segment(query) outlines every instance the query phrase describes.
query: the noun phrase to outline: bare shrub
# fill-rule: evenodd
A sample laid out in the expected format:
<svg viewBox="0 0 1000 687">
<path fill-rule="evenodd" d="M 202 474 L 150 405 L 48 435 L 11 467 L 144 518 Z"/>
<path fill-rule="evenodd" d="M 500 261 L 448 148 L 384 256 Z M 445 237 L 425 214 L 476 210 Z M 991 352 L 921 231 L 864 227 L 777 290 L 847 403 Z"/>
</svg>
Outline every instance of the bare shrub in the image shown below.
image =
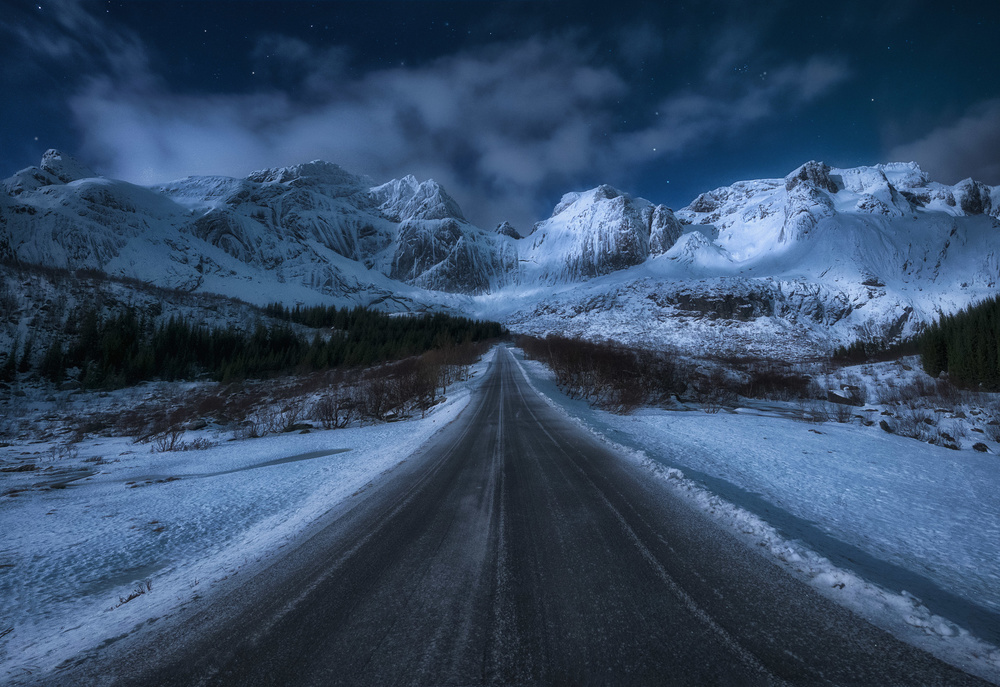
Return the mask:
<svg viewBox="0 0 1000 687">
<path fill-rule="evenodd" d="M 181 439 L 184 433 L 183 429 L 179 426 L 175 425 L 162 433 L 157 435 L 152 438 L 152 443 L 151 452 L 158 453 L 177 451 L 183 449 L 184 445 Z"/>
<path fill-rule="evenodd" d="M 993 420 L 985 426 L 984 430 L 986 435 L 991 441 L 1000 442 L 1000 422 Z"/>
<path fill-rule="evenodd" d="M 927 441 L 938 435 L 935 429 L 935 417 L 925 410 L 911 407 L 902 410 L 895 416 L 894 433 L 923 441 Z"/>
<path fill-rule="evenodd" d="M 268 403 L 261 406 L 252 414 L 261 430 L 261 436 L 268 434 L 279 433 L 284 426 L 283 414 L 277 405 Z"/>
<path fill-rule="evenodd" d="M 358 389 L 358 408 L 361 420 L 382 421 L 388 413 L 389 407 L 389 399 L 391 391 L 389 382 L 384 375 L 372 375 L 361 382 Z"/>
<path fill-rule="evenodd" d="M 354 420 L 357 404 L 349 388 L 337 386 L 331 392 L 324 395 L 313 405 L 310 415 L 312 419 L 320 422 L 325 429 L 337 429 L 346 427 Z"/>
<path fill-rule="evenodd" d="M 54 462 L 57 461 L 62 461 L 75 460 L 79 455 L 79 449 L 71 443 L 64 444 L 57 444 L 52 446 L 49 451 L 49 459 Z"/>
<path fill-rule="evenodd" d="M 851 421 L 853 414 L 853 407 L 845 404 L 829 404 L 830 406 L 828 413 L 832 418 L 834 420 L 839 423 L 847 423 Z"/>
<path fill-rule="evenodd" d="M 119 602 L 116 607 L 119 607 L 147 593 L 151 592 L 152 588 L 152 580 L 145 580 L 145 581 L 138 583 L 129 594 L 128 596 L 119 596 Z"/>
<path fill-rule="evenodd" d="M 193 439 L 189 442 L 184 443 L 181 450 L 186 451 L 204 450 L 216 447 L 220 443 L 201 437 Z"/>
<path fill-rule="evenodd" d="M 799 404 L 800 417 L 803 421 L 811 423 L 826 423 L 830 418 L 829 406 L 832 404 L 824 403 L 821 405 L 803 400 Z"/>
<path fill-rule="evenodd" d="M 747 371 L 747 379 L 739 390 L 742 395 L 748 398 L 768 399 L 786 401 L 815 396 L 811 383 L 812 379 L 810 376 L 786 370 L 773 363 L 761 361 L 752 363 Z"/>
<path fill-rule="evenodd" d="M 596 343 L 553 336 L 542 339 L 524 336 L 519 338 L 518 343 L 527 356 L 543 361 L 553 370 L 560 388 L 570 397 L 585 399 L 595 406 L 619 413 L 627 413 L 644 404 L 661 402 L 684 390 L 686 386 L 672 352 L 631 349 L 608 343 Z"/>
<path fill-rule="evenodd" d="M 919 398 L 924 398 L 935 395 L 936 391 L 936 385 L 933 381 L 929 382 L 923 376 L 917 376 L 909 383 L 899 387 L 900 402 L 904 402 L 913 401 Z"/>
<path fill-rule="evenodd" d="M 938 377 L 934 382 L 934 395 L 941 400 L 953 403 L 957 402 L 962 397 L 962 392 L 945 377 Z"/>
<path fill-rule="evenodd" d="M 689 390 L 694 401 L 700 404 L 705 412 L 713 414 L 718 412 L 724 407 L 737 405 L 738 395 L 736 390 L 740 383 L 724 370 L 718 367 L 713 367 L 707 374 L 703 374 L 694 379 L 690 385 Z"/>
<path fill-rule="evenodd" d="M 882 387 L 878 388 L 876 392 L 876 402 L 885 405 L 894 405 L 902 402 L 902 395 L 894 380 L 889 379 L 884 382 Z"/>
<path fill-rule="evenodd" d="M 949 434 L 953 436 L 956 441 L 969 438 L 969 431 L 967 427 L 964 423 L 956 421 L 950 422 L 949 430 Z"/>
<path fill-rule="evenodd" d="M 296 398 L 288 401 L 284 404 L 279 416 L 277 432 L 288 432 L 293 430 L 304 419 L 306 406 L 304 398 Z"/>
</svg>

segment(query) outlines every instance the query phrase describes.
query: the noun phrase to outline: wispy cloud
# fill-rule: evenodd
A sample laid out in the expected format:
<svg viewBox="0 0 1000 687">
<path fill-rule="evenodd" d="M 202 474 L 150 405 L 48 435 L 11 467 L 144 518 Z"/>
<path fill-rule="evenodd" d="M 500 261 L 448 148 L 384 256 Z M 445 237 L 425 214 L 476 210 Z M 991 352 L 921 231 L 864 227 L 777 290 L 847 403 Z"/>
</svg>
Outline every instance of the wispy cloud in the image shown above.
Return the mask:
<svg viewBox="0 0 1000 687">
<path fill-rule="evenodd" d="M 915 161 L 934 179 L 947 183 L 953 183 L 971 176 L 976 179 L 991 184 L 1000 184 L 1000 99 L 992 99 L 980 103 L 958 119 L 933 129 L 917 140 L 895 146 L 887 153 L 890 160 Z"/>
<path fill-rule="evenodd" d="M 149 69 L 147 53 L 140 39 L 132 32 L 101 21 L 77 0 L 46 0 L 44 4 L 30 3 L 10 10 L 11 15 L 0 22 L 0 35 L 5 34 L 22 45 L 28 58 L 18 65 L 19 69 L 27 67 L 25 63 L 70 65 L 77 73 L 98 72 L 133 81 L 144 78 Z"/>
<path fill-rule="evenodd" d="M 622 183 L 636 166 L 699 149 L 714 140 L 739 134 L 755 123 L 791 111 L 827 94 L 849 75 L 843 61 L 818 55 L 801 62 L 771 60 L 767 73 L 734 73 L 731 67 L 756 46 L 754 35 L 727 34 L 731 50 L 698 68 L 702 72 L 684 88 L 665 91 L 659 99 L 658 114 L 628 112 L 637 100 L 650 101 L 632 73 L 646 60 L 678 60 L 661 36 L 641 26 L 617 32 L 619 63 L 602 59 L 589 36 L 573 30 L 469 48 L 419 65 L 352 71 L 350 53 L 341 47 L 318 47 L 293 36 L 263 36 L 247 59 L 265 84 L 255 92 L 184 93 L 168 86 L 155 72 L 139 38 L 123 29 L 104 25 L 72 3 L 58 3 L 57 22 L 29 25 L 21 39 L 32 42 L 45 59 L 82 60 L 88 65 L 68 99 L 83 144 L 77 154 L 106 174 L 146 184 L 193 174 L 243 175 L 256 169 L 324 158 L 379 181 L 409 173 L 443 182 L 474 221 L 487 225 L 507 218 L 523 228 L 539 214 L 540 189 L 569 189 L 584 179 Z"/>
</svg>

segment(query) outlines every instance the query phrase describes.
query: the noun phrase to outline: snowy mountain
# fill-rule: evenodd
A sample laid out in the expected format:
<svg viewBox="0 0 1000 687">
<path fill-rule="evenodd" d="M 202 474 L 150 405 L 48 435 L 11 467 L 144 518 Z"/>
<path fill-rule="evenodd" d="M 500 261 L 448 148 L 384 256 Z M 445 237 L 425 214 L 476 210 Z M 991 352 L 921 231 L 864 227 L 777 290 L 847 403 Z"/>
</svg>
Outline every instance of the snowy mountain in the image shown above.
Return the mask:
<svg viewBox="0 0 1000 687">
<path fill-rule="evenodd" d="M 453 199 L 434 181 L 419 183 L 410 176 L 378 187 L 329 163 L 318 161 L 292 167 L 264 170 L 244 178 L 192 177 L 150 188 L 98 177 L 61 153 L 49 150 L 39 168 L 27 168 L 4 181 L 0 202 L 0 252 L 23 261 L 68 268 L 92 268 L 173 288 L 216 292 L 256 302 L 279 299 L 304 302 L 327 301 L 373 305 L 405 310 L 451 300 L 445 295 L 427 291 L 478 293 L 503 286 L 517 261 L 507 238 L 480 230 L 467 222 Z"/>
<path fill-rule="evenodd" d="M 656 206 L 642 198 L 633 198 L 607 185 L 603 185 L 587 192 L 566 194 L 555 208 L 550 218 L 535 225 L 520 253 L 525 263 L 524 280 L 530 283 L 572 282 L 620 270 L 643 263 L 652 256 L 662 254 L 673 245 L 682 232 L 680 224 L 671 210 L 661 205 Z"/>
<path fill-rule="evenodd" d="M 543 334 L 552 331 L 702 352 L 807 356 L 859 338 L 892 338 L 917 332 L 930 319 L 995 293 L 1000 271 L 1000 190 L 969 179 L 951 186 L 933 182 L 912 162 L 843 169 L 809 161 L 784 178 L 743 181 L 704 193 L 678 212 L 606 186 L 568 194 L 525 237 L 507 222 L 488 232 L 470 224 L 456 201 L 439 184 L 409 176 L 378 185 L 324 161 L 255 172 L 246 178 L 190 177 L 151 188 L 103 178 L 58 151 L 48 151 L 41 163 L 4 180 L 0 201 L 0 257 L 68 268 L 94 268 L 184 291 L 221 293 L 261 304 L 269 301 L 365 304 L 396 311 L 443 307 L 507 322 L 513 329 Z"/>
<path fill-rule="evenodd" d="M 894 163 L 845 170 L 810 161 L 784 178 L 740 182 L 705 193 L 674 214 L 602 187 L 583 194 L 567 194 L 548 221 L 540 223 L 521 251 L 537 264 L 533 282 L 552 286 L 484 305 L 484 312 L 500 314 L 512 327 L 541 334 L 553 331 L 657 346 L 669 343 L 691 352 L 746 353 L 789 356 L 811 355 L 858 338 L 892 338 L 917 332 L 927 321 L 995 293 L 1000 272 L 1000 190 L 969 179 L 952 186 L 931 182 L 916 164 Z M 648 247 L 642 217 L 662 217 L 651 231 Z"/>
</svg>

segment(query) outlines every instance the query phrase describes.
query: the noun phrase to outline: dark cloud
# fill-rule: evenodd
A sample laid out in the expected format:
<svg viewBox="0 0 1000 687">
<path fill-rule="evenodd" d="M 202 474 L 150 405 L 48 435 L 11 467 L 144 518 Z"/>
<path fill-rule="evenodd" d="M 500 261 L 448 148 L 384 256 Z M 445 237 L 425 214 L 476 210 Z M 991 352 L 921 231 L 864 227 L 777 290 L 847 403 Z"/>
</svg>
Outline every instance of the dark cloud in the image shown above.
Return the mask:
<svg viewBox="0 0 1000 687">
<path fill-rule="evenodd" d="M 22 47 L 24 54 L 17 69 L 48 68 L 58 65 L 61 71 L 68 69 L 75 73 L 101 73 L 132 81 L 143 78 L 149 71 L 148 55 L 140 39 L 133 32 L 105 24 L 76 0 L 47 0 L 42 4 L 30 3 L 9 10 L 10 14 L 0 24 L 0 35 L 6 34 Z"/>
<path fill-rule="evenodd" d="M 888 153 L 889 160 L 917 161 L 932 179 L 946 183 L 953 183 L 969 177 L 992 185 L 1000 184 L 1000 99 L 992 99 L 978 104 L 962 117 L 932 130 L 919 139 L 893 147 Z"/>
</svg>

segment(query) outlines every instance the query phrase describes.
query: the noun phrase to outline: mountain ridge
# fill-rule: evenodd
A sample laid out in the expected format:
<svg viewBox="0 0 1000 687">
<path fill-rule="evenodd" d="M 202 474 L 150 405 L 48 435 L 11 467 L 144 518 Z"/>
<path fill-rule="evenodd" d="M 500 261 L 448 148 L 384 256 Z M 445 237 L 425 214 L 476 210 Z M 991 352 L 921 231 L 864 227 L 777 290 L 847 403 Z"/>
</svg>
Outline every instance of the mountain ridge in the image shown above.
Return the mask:
<svg viewBox="0 0 1000 687">
<path fill-rule="evenodd" d="M 470 224 L 458 203 L 438 183 L 408 175 L 380 185 L 323 160 L 253 172 L 245 178 L 189 177 L 147 188 L 101 177 L 70 157 L 52 149 L 40 162 L 4 180 L 0 197 L 0 257 L 61 267 L 96 269 L 188 291 L 212 291 L 258 303 L 275 301 L 366 305 L 404 311 L 440 308 L 496 319 L 531 333 L 563 332 L 635 343 L 697 348 L 699 339 L 740 350 L 814 353 L 859 338 L 897 338 L 917 332 L 929 320 L 993 293 L 1000 275 L 1000 190 L 969 178 L 951 186 L 934 182 L 914 163 L 888 163 L 844 169 L 811 160 L 782 178 L 741 181 L 703 193 L 677 211 L 605 185 L 567 195 L 524 237 L 506 222 L 489 232 Z"/>
</svg>

